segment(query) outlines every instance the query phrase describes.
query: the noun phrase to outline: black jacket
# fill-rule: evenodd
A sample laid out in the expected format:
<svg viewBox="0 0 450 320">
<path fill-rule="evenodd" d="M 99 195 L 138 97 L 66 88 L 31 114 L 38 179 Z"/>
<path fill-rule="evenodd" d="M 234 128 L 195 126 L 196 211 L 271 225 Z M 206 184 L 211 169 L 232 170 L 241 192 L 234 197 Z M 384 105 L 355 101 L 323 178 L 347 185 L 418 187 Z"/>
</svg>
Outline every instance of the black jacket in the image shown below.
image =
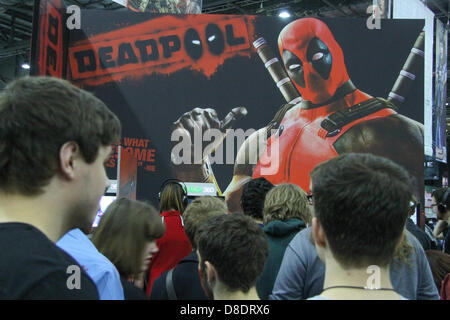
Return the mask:
<svg viewBox="0 0 450 320">
<path fill-rule="evenodd" d="M 124 293 L 124 300 L 147 300 L 147 298 L 145 292 L 141 289 L 136 286 L 132 283 L 127 280 L 125 276 L 121 275 L 120 278 Z"/>
<path fill-rule="evenodd" d="M 198 272 L 198 260 L 196 252 L 194 251 L 186 257 L 182 259 L 172 271 L 172 281 L 177 300 L 208 300 L 202 288 Z M 170 300 L 166 285 L 166 279 L 169 271 L 165 271 L 160 277 L 156 279 L 153 285 L 150 297 L 150 300 Z"/>
<path fill-rule="evenodd" d="M 30 224 L 10 222 L 12 223 L 0 223 L 0 300 L 8 299 L 15 300 L 23 299 L 30 300 L 99 300 L 97 287 L 81 266 L 68 254 L 53 243 L 46 235 Z"/>
</svg>

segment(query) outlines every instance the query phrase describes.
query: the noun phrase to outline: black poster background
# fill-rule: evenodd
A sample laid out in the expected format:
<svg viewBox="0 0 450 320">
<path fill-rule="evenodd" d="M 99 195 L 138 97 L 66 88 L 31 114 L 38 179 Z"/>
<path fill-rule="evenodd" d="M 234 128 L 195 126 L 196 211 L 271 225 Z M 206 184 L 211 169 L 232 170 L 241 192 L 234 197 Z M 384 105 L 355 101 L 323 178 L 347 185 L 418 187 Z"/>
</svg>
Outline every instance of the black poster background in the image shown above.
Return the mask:
<svg viewBox="0 0 450 320">
<path fill-rule="evenodd" d="M 286 103 L 255 51 L 251 47 L 252 57 L 236 57 L 229 59 L 209 78 L 200 73 L 185 69 L 169 75 L 154 74 L 137 78 L 125 78 L 119 82 L 112 82 L 94 86 L 90 86 L 77 80 L 75 83 L 92 92 L 107 104 L 110 109 L 120 118 L 123 126 L 123 137 L 129 137 L 149 139 L 148 148 L 154 148 L 156 172 L 149 172 L 139 166 L 137 184 L 137 199 L 147 199 L 157 205 L 156 196 L 163 181 L 171 176 L 169 161 L 170 150 L 169 145 L 171 124 L 184 113 L 196 107 L 215 108 L 222 119 L 232 108 L 243 106 L 247 108 L 248 114 L 244 119 L 237 122 L 234 127 L 246 130 L 250 128 L 258 129 L 266 125 L 273 117 L 280 106 Z M 381 30 L 368 30 L 365 19 L 323 19 L 330 29 L 343 50 L 347 69 L 351 80 L 361 90 L 375 97 L 387 97 L 424 24 L 423 20 L 383 20 Z M 88 39 L 99 34 L 138 24 L 162 16 L 158 15 L 88 10 L 82 10 L 82 29 L 69 31 L 69 47 L 75 45 L 78 41 Z M 263 36 L 279 57 L 277 43 L 278 35 L 282 28 L 291 21 L 273 17 L 257 17 L 255 24 L 255 33 L 259 36 Z M 423 74 L 420 74 L 410 91 L 401 113 L 423 124 Z M 233 165 L 213 165 L 214 172 L 222 192 L 232 179 Z M 110 179 L 115 177 L 116 168 L 109 168 Z M 177 19 L 184 19 L 181 14 Z"/>
</svg>

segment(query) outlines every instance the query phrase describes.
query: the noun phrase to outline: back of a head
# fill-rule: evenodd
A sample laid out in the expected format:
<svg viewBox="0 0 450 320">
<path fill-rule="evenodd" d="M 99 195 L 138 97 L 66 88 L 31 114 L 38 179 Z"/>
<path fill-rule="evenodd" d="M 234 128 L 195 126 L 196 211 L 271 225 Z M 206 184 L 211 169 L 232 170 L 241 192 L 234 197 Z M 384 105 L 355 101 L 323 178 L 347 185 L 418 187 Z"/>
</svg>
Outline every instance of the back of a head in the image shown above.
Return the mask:
<svg viewBox="0 0 450 320">
<path fill-rule="evenodd" d="M 210 196 L 203 196 L 196 199 L 188 205 L 183 215 L 184 225 L 184 229 L 193 249 L 196 250 L 197 246 L 196 236 L 201 225 L 211 218 L 218 215 L 227 214 L 227 208 L 224 201 L 223 201 L 218 198 Z"/>
<path fill-rule="evenodd" d="M 217 272 L 219 279 L 230 292 L 241 291 L 246 293 L 255 285 L 257 280 L 264 270 L 265 263 L 268 257 L 268 245 L 267 240 L 263 231 L 251 218 L 239 213 L 214 216 L 199 228 L 197 247 L 203 264 L 208 261 L 213 265 Z"/>
<path fill-rule="evenodd" d="M 265 198 L 263 213 L 264 219 L 263 221 L 265 225 L 272 221 L 276 220 L 287 221 L 285 220 L 296 218 L 302 220 L 304 223 L 311 224 L 311 212 L 307 197 L 306 192 L 296 185 L 290 184 L 282 184 L 275 187 L 268 192 Z"/>
<path fill-rule="evenodd" d="M 122 275 L 131 276 L 139 274 L 141 271 L 143 253 L 146 243 L 162 237 L 165 231 L 165 227 L 158 213 L 154 207 L 144 202 L 121 198 L 112 203 L 107 209 L 93 235 L 92 241 L 99 251 L 109 259 L 117 268 Z"/>
<path fill-rule="evenodd" d="M 450 208 L 450 194 L 448 195 L 446 199 L 444 197 L 448 189 L 448 187 L 442 187 L 444 188 L 439 188 L 433 191 L 432 193 L 432 197 L 434 197 L 437 203 L 441 203 L 445 200 L 446 201 L 443 204 Z"/>
<path fill-rule="evenodd" d="M 244 214 L 251 217 L 259 220 L 263 220 L 263 213 L 264 203 L 265 197 L 268 191 L 272 189 L 275 186 L 263 177 L 262 177 L 251 180 L 244 187 L 241 198 L 241 203 Z"/>
<path fill-rule="evenodd" d="M 442 282 L 446 275 L 450 273 L 450 254 L 445 253 L 438 250 L 426 250 L 425 252 L 427 257 L 436 287 L 440 293 Z"/>
<path fill-rule="evenodd" d="M 168 211 L 175 210 L 182 214 L 185 209 L 185 205 L 182 200 L 183 194 L 183 187 L 179 183 L 175 182 L 170 182 L 164 186 L 164 188 L 161 193 L 160 208 L 160 213 Z"/>
<path fill-rule="evenodd" d="M 359 268 L 366 267 L 370 264 L 385 266 L 389 264 L 403 233 L 406 221 L 410 211 L 409 205 L 412 194 L 407 171 L 390 160 L 370 154 L 344 154 L 316 166 L 311 173 L 315 215 L 323 228 L 331 250 L 337 261 L 345 268 Z"/>
<path fill-rule="evenodd" d="M 121 127 L 119 120 L 100 100 L 90 93 L 76 87 L 65 80 L 48 77 L 26 77 L 14 81 L 7 86 L 0 96 L 0 189 L 9 193 L 17 193 L 25 195 L 37 195 L 43 192 L 43 188 L 59 171 L 59 151 L 63 144 L 70 141 L 76 142 L 86 162 L 91 163 L 95 161 L 100 147 L 114 144 L 120 139 Z"/>
</svg>

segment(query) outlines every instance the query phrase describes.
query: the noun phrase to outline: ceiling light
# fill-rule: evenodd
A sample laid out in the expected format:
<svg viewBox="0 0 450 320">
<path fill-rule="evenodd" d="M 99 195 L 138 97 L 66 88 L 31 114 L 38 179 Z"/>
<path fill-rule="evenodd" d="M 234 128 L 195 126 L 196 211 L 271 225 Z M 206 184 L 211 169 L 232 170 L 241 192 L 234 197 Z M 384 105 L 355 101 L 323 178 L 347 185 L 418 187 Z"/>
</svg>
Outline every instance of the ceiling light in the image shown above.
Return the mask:
<svg viewBox="0 0 450 320">
<path fill-rule="evenodd" d="M 23 69 L 28 70 L 30 69 L 30 65 L 27 63 L 23 63 L 21 66 Z"/>
<path fill-rule="evenodd" d="M 279 15 L 280 18 L 287 18 L 291 17 L 291 15 L 288 11 L 284 10 L 280 12 Z"/>
</svg>

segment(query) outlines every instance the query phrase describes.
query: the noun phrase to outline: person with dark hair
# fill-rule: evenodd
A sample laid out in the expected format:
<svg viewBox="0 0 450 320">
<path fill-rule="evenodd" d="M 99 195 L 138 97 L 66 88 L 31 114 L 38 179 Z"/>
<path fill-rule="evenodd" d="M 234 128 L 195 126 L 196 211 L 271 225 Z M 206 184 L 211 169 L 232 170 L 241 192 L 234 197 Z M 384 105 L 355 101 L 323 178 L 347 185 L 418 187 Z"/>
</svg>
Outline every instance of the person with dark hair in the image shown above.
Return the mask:
<svg viewBox="0 0 450 320">
<path fill-rule="evenodd" d="M 227 214 L 227 208 L 223 200 L 210 196 L 201 196 L 189 204 L 183 215 L 186 236 L 187 236 L 191 244 L 193 251 L 179 262 L 176 267 L 163 273 L 160 277 L 156 279 L 152 287 L 150 298 L 152 300 L 208 300 L 202 288 L 198 272 L 198 262 L 196 240 L 199 227 L 209 219 L 218 215 Z"/>
<path fill-rule="evenodd" d="M 241 198 L 241 203 L 242 209 L 244 214 L 254 219 L 255 222 L 262 226 L 263 226 L 263 210 L 265 197 L 268 191 L 272 189 L 275 186 L 263 177 L 251 180 L 244 186 Z"/>
<path fill-rule="evenodd" d="M 317 165 L 311 172 L 311 179 L 314 213 L 312 230 L 318 255 L 325 265 L 324 287 L 319 295 L 309 299 L 377 299 L 390 300 L 405 299 L 394 288 L 390 280 L 389 267 L 395 252 L 403 237 L 406 220 L 410 215 L 411 188 L 408 183 L 408 173 L 401 167 L 390 160 L 370 154 L 345 154 Z M 374 278 L 368 277 L 372 270 Z"/>
<path fill-rule="evenodd" d="M 98 225 L 92 237 L 92 241 L 99 251 L 111 261 L 116 267 L 119 272 L 124 291 L 125 300 L 145 300 L 146 296 L 143 288 L 139 288 L 133 284 L 133 280 L 141 278 L 144 272 L 146 272 L 151 259 L 158 251 L 156 239 L 162 237 L 165 231 L 165 227 L 155 208 L 146 202 L 136 201 L 122 198 L 115 201 L 108 207 Z"/>
<path fill-rule="evenodd" d="M 283 184 L 275 187 L 268 192 L 265 198 L 263 213 L 264 231 L 267 237 L 269 246 L 269 256 L 263 273 L 259 279 L 257 285 L 258 294 L 261 299 L 266 300 L 272 292 L 273 286 L 279 270 L 286 247 L 297 233 L 311 223 L 311 213 L 307 197 L 306 192 L 296 185 L 290 184 Z"/>
<path fill-rule="evenodd" d="M 449 227 L 450 219 L 450 189 L 447 187 L 437 189 L 432 192 L 432 204 L 431 204 L 433 212 L 436 214 L 438 221 L 433 231 L 433 235 L 440 240 L 444 240 L 444 244 L 443 251 L 450 254 L 450 225 Z"/>
<path fill-rule="evenodd" d="M 215 216 L 201 226 L 196 237 L 199 262 L 199 271 L 203 287 L 207 296 L 211 299 L 218 300 L 259 300 L 256 288 L 256 283 L 262 272 L 268 256 L 268 243 L 263 231 L 251 218 L 239 213 Z"/>
<path fill-rule="evenodd" d="M 165 184 L 160 196 L 160 213 L 162 214 L 167 212 L 176 211 L 181 215 L 182 215 L 187 205 L 183 199 L 183 195 L 187 192 L 183 190 L 184 186 L 179 183 L 175 181 L 172 181 Z"/>
<path fill-rule="evenodd" d="M 163 237 L 157 240 L 159 251 L 152 260 L 149 266 L 146 292 L 148 298 L 151 294 L 153 283 L 162 273 L 175 267 L 179 261 L 191 253 L 192 249 L 190 242 L 185 233 L 184 228 L 183 214 L 187 205 L 187 199 L 186 195 L 187 191 L 181 183 L 176 181 L 171 181 L 163 185 L 163 189 L 160 194 L 160 214 L 166 227 L 166 231 Z"/>
<path fill-rule="evenodd" d="M 440 293 L 443 291 L 442 285 L 447 275 L 450 274 L 450 254 L 444 253 L 438 250 L 428 250 L 425 251 L 431 270 L 436 287 Z M 444 298 L 441 293 L 441 299 L 445 299 Z M 450 300 L 450 295 L 449 297 L 445 297 Z"/>
<path fill-rule="evenodd" d="M 26 77 L 14 81 L 7 86 L 0 96 L 0 284 L 0 299 L 99 299 L 97 287 L 74 259 L 54 244 L 67 232 L 75 228 L 85 229 L 91 225 L 95 217 L 101 197 L 110 183 L 105 171 L 104 164 L 109 158 L 113 146 L 121 137 L 121 125 L 117 117 L 108 109 L 104 103 L 91 94 L 74 86 L 67 81 L 48 77 Z"/>
<path fill-rule="evenodd" d="M 319 257 L 318 252 L 330 255 L 332 251 L 338 262 L 329 262 L 341 269 L 351 266 L 360 267 L 368 263 L 378 264 L 386 274 L 386 262 L 389 266 L 388 275 L 385 280 L 390 279 L 392 286 L 388 283 L 379 283 L 408 299 L 439 299 L 439 295 L 433 281 L 431 271 L 422 246 L 414 236 L 405 230 L 405 235 L 398 235 L 400 229 L 404 231 L 403 215 L 409 215 L 410 186 L 404 171 L 389 160 L 366 154 L 348 154 L 320 165 L 310 174 L 313 181 L 311 198 L 320 228 L 316 221 L 316 247 L 311 236 L 314 228 L 307 228 L 299 232 L 287 247 L 270 299 L 304 299 L 316 296 L 322 293 L 323 289 L 333 285 L 326 278 L 326 267 Z M 364 292 L 362 298 L 379 295 L 359 289 L 352 290 Z M 343 283 L 348 281 L 341 279 Z"/>
</svg>

